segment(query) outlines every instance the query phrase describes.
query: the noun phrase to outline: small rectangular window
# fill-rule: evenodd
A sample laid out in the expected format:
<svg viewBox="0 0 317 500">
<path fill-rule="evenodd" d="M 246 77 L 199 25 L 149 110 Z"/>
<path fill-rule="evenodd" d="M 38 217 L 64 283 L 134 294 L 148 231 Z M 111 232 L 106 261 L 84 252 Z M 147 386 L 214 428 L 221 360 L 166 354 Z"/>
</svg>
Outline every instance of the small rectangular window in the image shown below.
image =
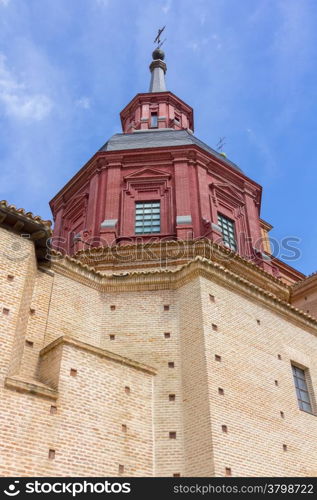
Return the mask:
<svg viewBox="0 0 317 500">
<path fill-rule="evenodd" d="M 160 233 L 160 204 L 159 200 L 154 202 L 136 202 L 135 223 L 135 233 L 138 234 L 156 233 Z"/>
<path fill-rule="evenodd" d="M 224 245 L 231 249 L 235 251 L 237 251 L 237 246 L 235 234 L 235 225 L 234 221 L 221 214 L 218 214 L 218 224 L 221 229 L 222 232 L 223 240 Z"/>
<path fill-rule="evenodd" d="M 292 369 L 295 386 L 298 403 L 300 409 L 309 413 L 312 413 L 312 406 L 309 392 L 307 384 L 306 370 L 292 364 Z"/>
<path fill-rule="evenodd" d="M 158 117 L 157 113 L 151 113 L 151 128 L 157 128 L 158 126 Z"/>
</svg>

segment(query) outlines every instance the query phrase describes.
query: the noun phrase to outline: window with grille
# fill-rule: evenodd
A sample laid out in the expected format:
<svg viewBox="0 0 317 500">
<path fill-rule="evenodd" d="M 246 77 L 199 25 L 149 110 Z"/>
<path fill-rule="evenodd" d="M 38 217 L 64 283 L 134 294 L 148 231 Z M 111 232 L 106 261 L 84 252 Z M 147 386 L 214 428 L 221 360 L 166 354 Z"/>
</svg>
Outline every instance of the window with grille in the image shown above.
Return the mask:
<svg viewBox="0 0 317 500">
<path fill-rule="evenodd" d="M 235 222 L 221 214 L 218 214 L 218 224 L 221 229 L 222 232 L 223 240 L 224 245 L 235 251 L 237 250 L 237 245 L 235 235 Z"/>
<path fill-rule="evenodd" d="M 135 233 L 137 234 L 160 233 L 160 204 L 159 200 L 154 202 L 137 202 L 136 205 L 135 228 Z"/>
<path fill-rule="evenodd" d="M 294 380 L 297 397 L 299 408 L 307 412 L 312 413 L 312 408 L 309 391 L 308 389 L 305 370 L 298 367 L 292 364 L 292 369 Z"/>
</svg>

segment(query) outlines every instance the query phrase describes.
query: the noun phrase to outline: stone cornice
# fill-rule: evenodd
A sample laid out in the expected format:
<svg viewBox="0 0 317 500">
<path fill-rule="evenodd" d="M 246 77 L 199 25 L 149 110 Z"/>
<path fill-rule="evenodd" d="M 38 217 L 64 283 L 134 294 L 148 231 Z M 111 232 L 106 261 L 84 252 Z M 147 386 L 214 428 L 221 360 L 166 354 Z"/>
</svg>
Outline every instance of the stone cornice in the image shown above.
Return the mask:
<svg viewBox="0 0 317 500">
<path fill-rule="evenodd" d="M 273 230 L 273 226 L 268 222 L 260 218 L 260 220 L 259 218 L 261 228 L 265 229 L 268 233 L 272 228 Z"/>
<path fill-rule="evenodd" d="M 136 271 L 106 275 L 84 265 L 72 258 L 67 257 L 60 261 L 52 264 L 52 269 L 58 273 L 80 282 L 84 285 L 94 288 L 101 292 L 121 292 L 172 289 L 177 289 L 199 276 L 217 282 L 222 285 L 238 291 L 253 300 L 259 301 L 269 308 L 273 310 L 302 327 L 307 327 L 317 335 L 317 319 L 291 305 L 288 298 L 283 299 L 268 290 L 269 280 L 275 280 L 267 274 L 267 280 L 263 280 L 263 287 L 252 282 L 251 267 L 245 266 L 243 274 L 239 274 L 221 264 L 197 255 L 193 260 L 172 270 Z M 286 291 L 288 297 L 291 288 L 281 283 L 280 287 Z"/>
<path fill-rule="evenodd" d="M 311 275 L 300 281 L 299 281 L 292 286 L 292 298 L 296 297 L 296 298 L 307 293 L 317 289 L 317 273 L 315 273 Z"/>
<path fill-rule="evenodd" d="M 71 337 L 65 336 L 61 336 L 49 344 L 40 351 L 40 357 L 42 357 L 49 352 L 57 347 L 61 345 L 65 345 L 70 346 L 74 348 L 83 350 L 91 354 L 106 358 L 117 363 L 128 366 L 137 370 L 145 372 L 151 375 L 156 375 L 157 371 L 154 368 L 147 365 L 109 351 L 80 341 Z"/>
<path fill-rule="evenodd" d="M 306 281 L 306 279 L 305 275 L 296 269 L 288 265 L 288 264 L 281 260 L 275 257 L 268 254 L 267 254 L 271 259 L 273 265 L 278 268 L 283 278 L 287 278 L 291 281 L 290 286 L 293 287 L 298 284 L 299 285 L 305 281 Z"/>
<path fill-rule="evenodd" d="M 256 182 L 249 178 L 241 171 L 234 168 L 232 162 L 228 159 L 217 156 L 217 152 L 212 153 L 204 150 L 198 145 L 193 143 L 193 144 L 157 147 L 153 148 L 140 148 L 127 150 L 105 151 L 97 151 L 50 201 L 50 207 L 54 213 L 61 209 L 66 199 L 68 200 L 75 192 L 89 182 L 89 178 L 95 173 L 95 169 L 99 168 L 97 164 L 98 161 L 103 161 L 103 168 L 109 168 L 108 161 L 117 161 L 121 168 L 125 168 L 126 163 L 130 166 L 132 162 L 154 161 L 159 164 L 164 161 L 161 157 L 165 155 L 168 163 L 182 155 L 190 162 L 196 161 L 193 156 L 198 155 L 201 163 L 205 163 L 205 168 L 215 175 L 222 175 L 223 169 L 226 171 L 226 177 L 236 183 L 238 179 L 251 189 L 257 191 L 257 202 L 260 202 L 262 188 Z"/>
<path fill-rule="evenodd" d="M 123 109 L 120 113 L 121 120 L 126 118 L 127 114 L 129 113 L 130 109 L 134 109 L 140 102 L 144 101 L 149 103 L 155 101 L 159 99 L 161 103 L 162 102 L 171 102 L 181 106 L 189 112 L 193 113 L 193 108 L 173 93 L 169 91 L 155 93 L 138 93 Z"/>
<path fill-rule="evenodd" d="M 238 274 L 243 276 L 248 275 L 248 279 L 255 284 L 275 294 L 284 300 L 289 301 L 290 288 L 279 279 L 268 273 L 252 262 L 241 257 L 240 255 L 221 245 L 214 243 L 207 239 L 200 240 L 174 241 L 164 241 L 152 242 L 148 244 L 132 244 L 110 247 L 97 247 L 93 248 L 88 251 L 83 250 L 77 253 L 75 258 L 86 264 L 88 269 L 95 269 L 99 271 L 113 271 L 114 269 L 126 271 L 144 269 L 151 267 L 159 267 L 160 262 L 164 261 L 164 266 L 171 267 L 179 266 L 188 263 L 197 256 L 204 257 L 211 261 L 220 264 Z"/>
<path fill-rule="evenodd" d="M 45 398 L 56 400 L 58 397 L 58 392 L 50 387 L 36 380 L 29 380 L 25 378 L 17 376 L 9 376 L 11 377 L 6 377 L 4 386 L 9 389 L 14 390 L 18 392 L 24 392 L 32 394 L 32 395 L 41 396 Z"/>
</svg>

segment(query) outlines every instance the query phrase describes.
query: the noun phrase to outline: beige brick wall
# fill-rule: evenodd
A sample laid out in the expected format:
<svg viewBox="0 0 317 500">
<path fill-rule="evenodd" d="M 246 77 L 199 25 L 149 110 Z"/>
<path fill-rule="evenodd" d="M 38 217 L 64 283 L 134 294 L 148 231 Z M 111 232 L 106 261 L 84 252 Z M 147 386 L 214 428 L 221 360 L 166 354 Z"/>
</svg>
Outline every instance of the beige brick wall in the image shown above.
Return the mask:
<svg viewBox="0 0 317 500">
<path fill-rule="evenodd" d="M 102 302 L 102 298 L 100 293 L 92 288 L 79 283 L 59 274 L 55 273 L 50 306 L 47 322 L 45 341 L 46 345 L 62 335 L 68 335 L 94 345 L 100 345 Z"/>
<path fill-rule="evenodd" d="M 60 369 L 59 396 L 57 402 L 27 394 L 21 394 L 1 388 L 1 412 L 6 415 L 6 423 L 0 429 L 2 447 L 0 463 L 0 475 L 101 476 L 117 476 L 119 464 L 124 465 L 124 475 L 138 476 L 153 474 L 152 404 L 152 376 L 141 371 L 65 345 L 63 349 Z M 50 449 L 55 451 L 55 460 L 48 459 Z M 51 405 L 57 406 L 57 414 L 50 414 Z M 77 369 L 77 376 L 71 376 L 69 369 Z M 125 389 L 126 384 L 131 390 L 130 394 L 126 394 Z M 122 431 L 122 424 L 127 425 L 127 432 Z"/>
<path fill-rule="evenodd" d="M 31 300 L 36 273 L 36 265 L 34 247 L 32 242 L 6 230 L 0 228 L 0 320 L 1 342 L 1 350 L 0 369 L 2 374 L 13 374 L 18 372 L 25 346 L 25 338 Z"/>
<path fill-rule="evenodd" d="M 45 336 L 52 295 L 53 279 L 52 273 L 48 273 L 38 269 L 36 276 L 32 297 L 30 301 L 30 308 L 27 313 L 28 319 L 25 338 L 26 342 L 20 369 L 20 373 L 22 376 L 34 378 L 38 375 L 39 364 L 38 359 L 39 351 L 46 345 Z"/>
<path fill-rule="evenodd" d="M 317 417 L 306 413 L 298 409 L 291 368 L 291 361 L 305 365 L 309 370 L 315 392 L 317 387 L 317 349 L 316 332 L 305 330 L 252 300 L 208 280 L 201 279 L 201 290 L 205 321 L 204 321 L 206 353 L 210 393 L 210 410 L 212 417 L 213 444 L 216 475 L 224 475 L 225 467 L 230 467 L 234 476 L 286 476 L 317 475 Z M 221 425 L 228 425 L 228 434 L 222 432 Z M 209 294 L 215 295 L 215 303 L 210 303 Z M 224 388 L 224 395 L 218 395 L 218 387 Z M 221 362 L 215 361 L 215 354 L 221 355 Z M 219 326 L 217 331 L 212 330 L 212 324 Z M 283 451 L 283 444 L 287 444 L 287 452 Z M 279 414 L 284 411 L 284 420 Z"/>
<path fill-rule="evenodd" d="M 185 461 L 183 474 L 187 476 L 214 476 L 213 443 L 211 421 L 211 414 L 209 404 L 210 397 L 207 376 L 205 347 L 204 342 L 204 321 L 199 277 L 178 290 L 179 314 L 179 324 L 182 365 L 183 409 L 184 433 L 185 442 L 184 455 Z"/>
<path fill-rule="evenodd" d="M 92 277 L 90 286 L 84 285 L 79 277 L 68 277 L 61 273 L 61 266 L 54 266 L 47 272 L 37 269 L 32 242 L 1 229 L 0 248 L 0 337 L 2 349 L 0 359 L 0 415 L 4 423 L 0 428 L 0 475 L 118 475 L 118 464 L 125 465 L 124 475 L 163 475 L 225 476 L 225 468 L 231 468 L 233 476 L 286 476 L 317 475 L 317 417 L 298 410 L 290 365 L 291 361 L 310 369 L 310 391 L 317 391 L 317 352 L 316 329 L 294 321 L 288 312 L 277 312 L 269 302 L 265 306 L 260 293 L 229 281 L 225 275 L 206 278 L 194 273 L 177 288 L 167 289 L 151 286 L 141 291 L 99 292 Z M 151 366 L 157 370 L 157 375 L 97 353 L 62 343 L 40 356 L 40 351 L 58 338 L 66 336 Z M 4 385 L 8 375 L 29 384 L 29 392 L 17 392 Z M 44 388 L 43 384 L 58 391 L 57 400 L 31 393 L 32 387 Z M 21 243 L 19 262 L 7 250 L 15 243 Z M 55 459 L 48 459 L 49 449 L 55 450 Z M 57 407 L 57 414 L 49 413 L 52 405 Z M 76 376 L 70 376 L 70 369 L 78 370 Z M 176 432 L 176 439 L 171 439 L 169 432 Z M 224 395 L 218 394 L 218 388 L 223 388 Z M 215 361 L 215 355 L 221 356 L 221 361 Z M 132 388 L 128 396 L 125 386 Z M 14 275 L 13 281 L 8 280 L 8 275 Z M 168 395 L 176 395 L 172 402 Z"/>
<path fill-rule="evenodd" d="M 50 387 L 58 391 L 59 386 L 59 382 L 61 369 L 61 365 L 63 352 L 63 344 L 60 345 L 41 356 L 39 362 L 38 377 L 41 383 L 47 384 Z"/>
<path fill-rule="evenodd" d="M 297 292 L 293 295 L 292 300 L 292 304 L 296 307 L 313 316 L 317 318 L 317 279 L 315 279 L 314 285 L 306 291 L 301 292 L 300 287 L 299 287 Z"/>
<path fill-rule="evenodd" d="M 175 473 L 182 473 L 184 469 L 182 411 L 181 364 L 179 337 L 179 308 L 175 292 L 167 290 L 105 294 L 103 301 L 102 347 L 147 364 L 158 370 L 154 385 L 155 460 L 155 476 L 171 476 Z M 169 432 L 176 432 L 176 439 L 170 439 Z M 169 401 L 169 394 L 175 394 L 175 401 Z M 169 361 L 174 363 L 174 369 L 168 366 Z M 165 311 L 163 306 L 169 306 L 169 310 Z M 170 337 L 165 339 L 165 333 L 169 333 Z M 114 340 L 110 340 L 110 335 L 115 335 Z M 115 310 L 111 310 L 111 306 L 115 306 Z"/>
<path fill-rule="evenodd" d="M 0 418 L 3 423 L 0 428 L 0 476 L 22 475 L 101 476 L 118 475 L 119 463 L 125 467 L 124 475 L 153 475 L 153 386 L 152 375 L 141 370 L 69 346 L 59 347 L 46 355 L 40 363 L 39 352 L 48 343 L 66 333 L 94 345 L 99 345 L 101 307 L 97 308 L 98 293 L 92 289 L 59 275 L 53 276 L 47 272 L 37 271 L 33 243 L 1 229 L 0 247 L 0 327 L 1 352 L 0 361 Z M 59 397 L 56 401 L 30 393 L 21 393 L 5 387 L 6 375 L 13 375 L 35 385 L 36 379 L 58 389 Z M 48 459 L 49 449 L 55 450 L 55 460 Z M 14 244 L 22 245 L 20 251 L 12 255 Z M 70 368 L 77 368 L 77 377 L 70 376 Z M 50 414 L 51 406 L 57 406 L 57 414 Z M 130 394 L 126 394 L 124 386 L 130 386 Z M 4 315 L 3 308 L 9 309 L 9 313 Z M 24 344 L 27 339 L 33 346 Z M 8 275 L 13 276 L 13 281 L 8 280 Z M 122 425 L 126 425 L 126 432 L 122 430 Z"/>
</svg>

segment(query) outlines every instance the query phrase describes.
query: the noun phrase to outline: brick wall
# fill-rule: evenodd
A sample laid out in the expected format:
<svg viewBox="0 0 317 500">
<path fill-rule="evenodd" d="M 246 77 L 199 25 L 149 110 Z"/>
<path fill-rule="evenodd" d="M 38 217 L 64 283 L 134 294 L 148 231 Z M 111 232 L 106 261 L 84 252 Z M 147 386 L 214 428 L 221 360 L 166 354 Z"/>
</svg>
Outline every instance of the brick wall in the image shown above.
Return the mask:
<svg viewBox="0 0 317 500">
<path fill-rule="evenodd" d="M 96 476 L 119 475 L 119 464 L 124 467 L 123 475 L 153 475 L 153 418 L 152 413 L 153 375 L 141 369 L 125 364 L 124 360 L 116 361 L 91 352 L 69 346 L 60 347 L 39 358 L 40 349 L 65 333 L 96 345 L 100 344 L 96 324 L 103 310 L 94 308 L 94 297 L 99 295 L 94 290 L 61 276 L 53 283 L 55 277 L 50 273 L 37 271 L 33 243 L 1 229 L 0 267 L 1 271 L 0 302 L 1 339 L 0 374 L 0 412 L 2 423 L 0 431 L 0 474 L 10 476 L 54 475 L 67 476 Z M 5 380 L 8 375 L 24 381 L 26 389 L 20 392 L 5 387 Z M 43 387 L 44 383 L 59 391 L 57 400 L 36 394 L 36 390 Z M 13 243 L 21 244 L 20 260 L 11 259 Z M 76 376 L 70 373 L 71 369 L 76 370 Z"/>
<path fill-rule="evenodd" d="M 302 310 L 315 317 L 317 317 L 317 276 L 314 275 L 307 279 L 307 285 L 304 281 L 302 286 L 300 283 L 296 288 L 292 296 L 292 304 L 296 307 Z"/>
<path fill-rule="evenodd" d="M 174 292 L 167 290 L 151 291 L 105 294 L 103 301 L 102 342 L 103 347 L 154 367 L 159 372 L 155 378 L 154 389 L 155 454 L 155 476 L 171 476 L 175 473 L 180 473 L 184 471 L 183 458 L 182 396 L 181 377 L 181 360 L 179 346 L 179 306 Z M 176 432 L 176 439 L 170 437 L 170 432 Z M 170 400 L 170 395 L 175 395 L 175 400 Z"/>
<path fill-rule="evenodd" d="M 197 278 L 178 290 L 178 298 L 180 310 L 179 318 L 180 338 L 182 362 L 183 412 L 185 447 L 185 466 L 183 474 L 189 476 L 214 476 L 213 444 L 210 409 L 209 404 L 210 399 L 206 366 L 207 361 L 206 357 L 204 337 L 204 322 L 202 306 L 202 299 L 199 279 Z"/>
<path fill-rule="evenodd" d="M 177 275 L 163 286 L 141 286 L 142 275 L 117 284 L 121 291 L 101 291 L 94 276 L 86 270 L 84 281 L 79 273 L 67 271 L 67 264 L 53 265 L 50 270 L 37 269 L 32 242 L 1 229 L 0 247 L 0 334 L 2 347 L 0 361 L 0 414 L 4 423 L 0 430 L 0 470 L 2 475 L 119 475 L 119 465 L 124 466 L 123 475 L 165 475 L 223 476 L 230 473 L 235 476 L 301 476 L 317 474 L 316 440 L 317 436 L 316 416 L 298 410 L 290 362 L 309 369 L 310 392 L 317 391 L 316 328 L 296 319 L 282 308 L 278 309 L 269 299 L 264 302 L 260 291 L 229 278 L 225 272 L 208 276 L 193 272 L 175 286 Z M 20 243 L 20 260 L 14 259 L 8 250 L 15 243 Z M 157 374 L 143 366 L 145 364 L 157 370 Z"/>
<path fill-rule="evenodd" d="M 1 428 L 1 439 L 2 447 L 0 465 L 1 475 L 43 476 L 118 476 L 119 464 L 124 466 L 124 475 L 138 476 L 153 474 L 152 404 L 152 376 L 141 371 L 66 345 L 62 350 L 60 366 L 59 397 L 57 402 L 29 394 L 22 394 L 6 389 L 2 389 L 1 400 L 1 411 L 5 416 L 5 423 Z M 55 458 L 49 458 L 50 449 L 55 454 Z M 130 387 L 130 394 L 125 393 L 125 386 Z M 71 370 L 77 371 L 75 376 L 71 374 Z M 122 431 L 122 425 L 126 425 L 126 430 Z"/>
<path fill-rule="evenodd" d="M 210 410 L 212 417 L 213 444 L 216 476 L 224 475 L 226 467 L 230 467 L 234 476 L 296 476 L 317 474 L 317 417 L 298 409 L 297 401 L 291 369 L 291 361 L 308 368 L 315 392 L 317 387 L 317 351 L 316 332 L 303 329 L 267 308 L 260 306 L 257 302 L 214 283 L 202 279 L 201 290 L 205 322 L 204 326 L 205 332 L 206 354 L 210 393 Z M 210 302 L 209 293 L 215 296 L 215 302 Z M 227 433 L 222 432 L 222 425 L 227 425 Z M 225 390 L 223 395 L 218 394 L 218 388 Z M 221 361 L 215 361 L 215 355 L 221 356 Z M 287 452 L 283 451 L 283 444 L 287 444 Z M 212 323 L 217 325 L 216 332 L 212 327 Z"/>
<path fill-rule="evenodd" d="M 6 230 L 0 228 L 0 283 L 0 327 L 2 344 L 0 365 L 2 374 L 7 373 L 13 374 L 18 372 L 25 346 L 25 338 L 31 300 L 36 273 L 36 265 L 34 247 L 32 242 Z"/>
</svg>

